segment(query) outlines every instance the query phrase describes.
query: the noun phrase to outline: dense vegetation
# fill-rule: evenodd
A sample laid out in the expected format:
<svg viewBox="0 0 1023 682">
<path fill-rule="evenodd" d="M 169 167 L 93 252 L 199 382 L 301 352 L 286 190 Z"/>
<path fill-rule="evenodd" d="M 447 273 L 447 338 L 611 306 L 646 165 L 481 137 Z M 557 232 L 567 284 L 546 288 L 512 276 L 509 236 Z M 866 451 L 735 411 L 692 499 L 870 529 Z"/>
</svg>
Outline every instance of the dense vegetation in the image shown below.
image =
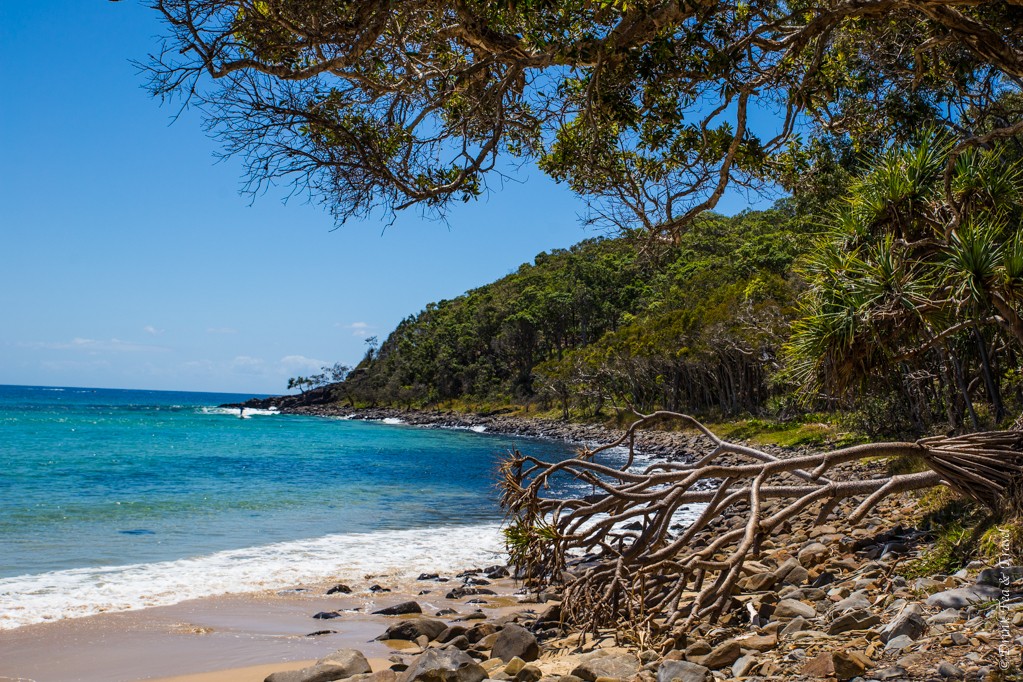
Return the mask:
<svg viewBox="0 0 1023 682">
<path fill-rule="evenodd" d="M 921 433 L 940 428 L 967 430 L 1002 423 L 1023 405 L 1019 372 L 1023 343 L 1020 304 L 1023 299 L 1023 180 L 1016 145 L 967 152 L 950 165 L 948 137 L 928 131 L 910 145 L 894 147 L 872 159 L 862 172 L 844 177 L 843 189 L 825 202 L 798 195 L 765 211 L 749 211 L 733 217 L 705 214 L 675 240 L 620 238 L 588 240 L 568 250 L 543 254 L 511 275 L 450 301 L 442 301 L 403 321 L 378 349 L 372 350 L 345 383 L 345 396 L 354 403 L 420 406 L 448 402 L 533 405 L 587 418 L 599 417 L 611 408 L 664 409 L 712 416 L 761 415 L 786 417 L 817 410 L 852 414 L 861 428 L 876 435 Z"/>
<path fill-rule="evenodd" d="M 597 415 L 607 403 L 704 411 L 713 408 L 729 414 L 760 409 L 770 393 L 769 382 L 799 284 L 790 271 L 794 259 L 807 241 L 801 225 L 781 208 L 728 218 L 709 214 L 699 221 L 699 227 L 676 243 L 638 242 L 624 238 L 588 240 L 570 249 L 542 254 L 513 274 L 450 301 L 442 301 L 405 320 L 355 371 L 348 382 L 353 395 L 363 401 L 418 404 L 460 399 L 556 402 L 567 414 L 571 406 Z"/>
</svg>

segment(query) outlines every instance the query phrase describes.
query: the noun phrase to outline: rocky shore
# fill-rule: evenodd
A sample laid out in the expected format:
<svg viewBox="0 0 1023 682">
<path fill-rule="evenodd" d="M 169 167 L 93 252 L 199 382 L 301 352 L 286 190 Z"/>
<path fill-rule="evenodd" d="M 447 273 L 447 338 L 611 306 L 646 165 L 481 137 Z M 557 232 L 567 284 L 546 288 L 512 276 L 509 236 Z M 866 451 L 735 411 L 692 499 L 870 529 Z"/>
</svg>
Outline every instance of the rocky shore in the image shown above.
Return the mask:
<svg viewBox="0 0 1023 682">
<path fill-rule="evenodd" d="M 361 408 L 344 407 L 332 402 L 322 401 L 315 397 L 299 400 L 297 396 L 282 396 L 223 405 L 228 408 L 275 409 L 284 414 L 294 414 L 373 421 L 395 420 L 406 425 L 435 428 L 470 429 L 513 436 L 547 439 L 582 445 L 591 445 L 611 442 L 622 436 L 624 431 L 595 424 L 581 424 L 552 419 L 526 417 L 504 414 L 477 414 L 432 410 L 405 410 L 391 407 Z M 636 446 L 639 451 L 667 458 L 685 457 L 701 448 L 700 438 L 690 433 L 663 430 L 648 430 L 637 434 Z"/>
<path fill-rule="evenodd" d="M 389 668 L 372 671 L 359 651 L 340 650 L 303 669 L 270 675 L 265 682 L 481 682 L 485 679 L 522 682 L 707 682 L 718 680 L 853 680 L 857 682 L 905 680 L 1018 680 L 1023 644 L 1023 567 L 992 568 L 976 563 L 954 574 L 911 578 L 903 574 L 931 549 L 924 534 L 912 528 L 919 512 L 910 500 L 894 499 L 882 504 L 867 522 L 852 528 L 838 515 L 808 533 L 783 533 L 766 542 L 760 560 L 748 562 L 739 597 L 742 607 L 719 624 L 698 626 L 688 637 L 657 650 L 624 644 L 628 633 L 608 630 L 586 638 L 562 625 L 557 592 L 527 595 L 517 590 L 517 602 L 498 617 L 489 616 L 478 606 L 516 589 L 501 566 L 470 570 L 458 576 L 421 575 L 422 584 L 462 604 L 427 614 L 417 601 L 402 603 L 385 612 L 393 620 L 377 638 L 392 648 Z"/>
<path fill-rule="evenodd" d="M 446 594 L 466 606 L 431 614 L 399 615 L 380 637 L 395 649 L 388 670 L 368 671 L 355 651 L 340 651 L 303 670 L 272 674 L 265 682 L 322 682 L 345 679 L 354 682 L 481 682 L 487 679 L 521 682 L 703 682 L 715 680 L 851 680 L 858 682 L 905 680 L 974 680 L 992 682 L 1023 679 L 1023 567 L 974 563 L 951 575 L 921 575 L 922 562 L 933 549 L 933 537 L 918 528 L 924 514 L 913 496 L 903 494 L 880 503 L 868 518 L 855 526 L 847 521 L 853 508 L 839 505 L 824 522 L 784 530 L 763 543 L 758 558 L 745 564 L 735 610 L 716 624 L 705 624 L 657 649 L 637 645 L 627 629 L 583 637 L 561 621 L 557 592 L 528 595 L 518 590 L 518 606 L 497 618 L 472 609 L 492 591 L 480 570 L 459 575 L 463 588 Z M 394 420 L 425 427 L 467 428 L 586 444 L 605 443 L 622 435 L 615 429 L 501 415 L 477 415 L 386 409 L 351 410 L 330 405 L 283 405 L 280 411 L 350 419 Z M 672 458 L 685 457 L 702 448 L 696 435 L 651 430 L 636 440 L 639 450 Z M 843 478 L 885 476 L 882 462 L 839 466 Z M 738 520 L 724 518 L 721 529 Z"/>
</svg>

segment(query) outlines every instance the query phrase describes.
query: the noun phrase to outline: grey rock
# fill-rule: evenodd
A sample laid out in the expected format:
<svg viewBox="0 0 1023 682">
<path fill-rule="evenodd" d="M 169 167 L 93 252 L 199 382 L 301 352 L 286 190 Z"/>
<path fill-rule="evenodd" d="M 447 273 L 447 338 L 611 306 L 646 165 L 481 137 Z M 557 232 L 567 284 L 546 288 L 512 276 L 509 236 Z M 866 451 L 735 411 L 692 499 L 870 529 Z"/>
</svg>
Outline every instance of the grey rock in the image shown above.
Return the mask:
<svg viewBox="0 0 1023 682">
<path fill-rule="evenodd" d="M 327 595 L 338 594 L 349 594 L 352 592 L 352 588 L 345 584 L 338 584 L 328 589 L 326 593 Z"/>
<path fill-rule="evenodd" d="M 975 603 L 995 600 L 1002 596 L 1000 589 L 992 586 L 984 585 L 976 585 L 960 588 L 956 588 L 933 594 L 926 600 L 926 604 L 944 609 L 953 608 L 960 609 Z"/>
<path fill-rule="evenodd" d="M 703 665 L 713 670 L 716 670 L 733 664 L 737 659 L 741 657 L 742 653 L 740 644 L 734 640 L 727 640 L 712 649 L 708 654 L 693 659 L 693 662 Z"/>
<path fill-rule="evenodd" d="M 448 627 L 435 638 L 437 642 L 445 643 L 449 642 L 455 638 L 466 634 L 467 628 L 461 625 L 453 625 Z"/>
<path fill-rule="evenodd" d="M 494 565 L 483 570 L 486 577 L 492 580 L 496 579 L 510 577 L 510 572 L 505 566 Z"/>
<path fill-rule="evenodd" d="M 867 630 L 881 623 L 880 617 L 864 609 L 850 611 L 840 616 L 832 622 L 827 631 L 829 635 L 834 635 L 854 630 Z"/>
<path fill-rule="evenodd" d="M 397 676 L 394 670 L 388 669 L 381 671 L 363 674 L 358 674 L 345 679 L 345 682 L 396 682 Z"/>
<path fill-rule="evenodd" d="M 774 573 L 775 582 L 799 585 L 805 583 L 809 575 L 807 569 L 802 566 L 797 559 L 792 558 L 783 563 Z"/>
<path fill-rule="evenodd" d="M 943 582 L 932 578 L 917 578 L 913 584 L 913 588 L 915 591 L 929 593 L 939 590 L 945 586 Z"/>
<path fill-rule="evenodd" d="M 334 665 L 344 669 L 347 672 L 346 677 L 358 674 L 364 674 L 372 672 L 371 666 L 362 652 L 354 649 L 347 648 L 338 650 L 327 656 L 317 661 L 317 664 L 325 665 L 326 664 Z"/>
<path fill-rule="evenodd" d="M 376 615 L 401 615 L 418 614 L 423 612 L 421 607 L 416 601 L 407 601 L 373 612 Z"/>
<path fill-rule="evenodd" d="M 354 650 L 346 649 L 337 652 L 319 661 L 315 665 L 293 671 L 285 671 L 273 673 L 265 678 L 264 682 L 332 682 L 345 679 L 356 675 L 370 672 L 369 665 L 362 653 Z"/>
<path fill-rule="evenodd" d="M 919 604 L 911 603 L 906 605 L 892 621 L 880 630 L 880 637 L 883 642 L 887 643 L 892 640 L 904 636 L 911 641 L 917 639 L 924 633 L 927 627 L 922 615 L 922 610 Z"/>
<path fill-rule="evenodd" d="M 452 647 L 462 650 L 468 650 L 471 646 L 471 644 L 467 638 L 463 635 L 459 635 L 453 637 L 445 643 L 445 646 Z"/>
<path fill-rule="evenodd" d="M 486 588 L 474 587 L 468 586 L 470 587 L 459 587 L 452 590 L 445 595 L 445 599 L 459 599 L 465 596 L 490 595 L 495 595 L 496 593 L 492 590 Z"/>
<path fill-rule="evenodd" d="M 593 682 L 600 677 L 627 679 L 638 672 L 641 666 L 637 657 L 631 654 L 619 653 L 609 653 L 605 651 L 598 651 L 581 657 L 579 665 L 570 673 L 588 682 Z"/>
<path fill-rule="evenodd" d="M 938 665 L 937 672 L 942 678 L 962 678 L 965 672 L 956 666 L 944 661 L 943 661 Z"/>
<path fill-rule="evenodd" d="M 798 601 L 790 599 L 782 599 L 775 608 L 774 619 L 786 620 L 799 617 L 810 619 L 816 616 L 816 611 L 814 607 Z"/>
<path fill-rule="evenodd" d="M 790 635 L 796 632 L 804 630 L 807 624 L 806 618 L 798 617 L 793 619 L 780 630 L 782 636 Z"/>
<path fill-rule="evenodd" d="M 863 592 L 858 591 L 851 594 L 834 605 L 833 611 L 837 613 L 842 613 L 853 610 L 869 609 L 872 605 Z"/>
<path fill-rule="evenodd" d="M 714 679 L 708 667 L 687 661 L 664 660 L 660 664 L 657 673 L 657 682 L 706 682 Z"/>
<path fill-rule="evenodd" d="M 497 629 L 492 623 L 480 623 L 470 628 L 464 633 L 468 640 L 473 643 L 479 642 L 486 637 L 497 633 Z"/>
<path fill-rule="evenodd" d="M 885 652 L 894 651 L 900 651 L 912 645 L 913 643 L 913 639 L 907 635 L 899 635 L 888 640 L 887 641 L 885 647 Z"/>
<path fill-rule="evenodd" d="M 898 666 L 894 666 L 872 673 L 872 674 L 875 679 L 882 681 L 891 680 L 908 677 L 908 672 L 903 668 Z"/>
<path fill-rule="evenodd" d="M 988 568 L 981 571 L 976 581 L 977 585 L 982 585 L 1000 588 L 1005 587 L 1017 581 L 1023 579 L 1023 566 L 1011 566 L 1007 567 L 1002 567 Z"/>
<path fill-rule="evenodd" d="M 515 682 L 538 682 L 543 676 L 542 670 L 538 667 L 532 664 L 528 664 L 524 666 L 516 673 L 514 678 Z"/>
<path fill-rule="evenodd" d="M 480 682 L 487 678 L 487 673 L 475 660 L 463 652 L 451 647 L 450 649 L 431 649 L 421 654 L 411 661 L 408 668 L 398 677 L 397 682 Z"/>
<path fill-rule="evenodd" d="M 747 676 L 755 666 L 757 662 L 757 658 L 755 654 L 747 654 L 742 656 L 733 663 L 731 671 L 732 673 L 732 677 L 738 678 Z"/>
<path fill-rule="evenodd" d="M 952 608 L 948 608 L 928 618 L 927 622 L 932 625 L 943 624 L 947 624 L 957 622 L 962 619 L 962 615 L 960 611 Z"/>
<path fill-rule="evenodd" d="M 401 620 L 387 629 L 384 634 L 376 639 L 381 640 L 395 639 L 413 641 L 424 634 L 429 640 L 433 640 L 448 628 L 442 621 L 424 618 Z"/>
<path fill-rule="evenodd" d="M 823 562 L 828 558 L 830 551 L 826 545 L 818 542 L 814 542 L 802 548 L 798 553 L 797 557 L 800 564 L 804 567 L 811 568 Z"/>
<path fill-rule="evenodd" d="M 511 624 L 506 626 L 501 630 L 493 647 L 491 655 L 495 658 L 499 658 L 505 661 L 511 661 L 515 656 L 526 662 L 536 661 L 540 652 L 536 637 L 522 626 Z"/>
</svg>

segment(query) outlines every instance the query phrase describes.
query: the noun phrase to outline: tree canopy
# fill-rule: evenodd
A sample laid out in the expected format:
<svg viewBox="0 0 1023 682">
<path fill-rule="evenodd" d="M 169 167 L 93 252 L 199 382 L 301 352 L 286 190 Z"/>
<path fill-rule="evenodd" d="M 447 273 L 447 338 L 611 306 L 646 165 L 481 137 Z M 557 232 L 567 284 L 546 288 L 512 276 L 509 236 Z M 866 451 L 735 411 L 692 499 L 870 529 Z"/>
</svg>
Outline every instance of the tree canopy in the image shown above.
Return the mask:
<svg viewBox="0 0 1023 682">
<path fill-rule="evenodd" d="M 953 159 L 965 148 L 1023 131 L 1017 94 L 1023 77 L 1023 4 L 1018 0 L 796 0 L 791 2 L 696 0 L 402 0 L 154 0 L 168 27 L 163 49 L 146 63 L 152 91 L 161 98 L 179 96 L 203 109 L 211 132 L 222 139 L 225 152 L 245 158 L 250 190 L 284 180 L 326 204 L 339 220 L 413 207 L 441 215 L 452 201 L 470 201 L 522 162 L 531 162 L 590 201 L 592 217 L 628 229 L 677 230 L 717 203 L 728 186 L 798 188 L 862 153 L 903 141 L 924 123 L 936 123 L 954 132 Z"/>
</svg>

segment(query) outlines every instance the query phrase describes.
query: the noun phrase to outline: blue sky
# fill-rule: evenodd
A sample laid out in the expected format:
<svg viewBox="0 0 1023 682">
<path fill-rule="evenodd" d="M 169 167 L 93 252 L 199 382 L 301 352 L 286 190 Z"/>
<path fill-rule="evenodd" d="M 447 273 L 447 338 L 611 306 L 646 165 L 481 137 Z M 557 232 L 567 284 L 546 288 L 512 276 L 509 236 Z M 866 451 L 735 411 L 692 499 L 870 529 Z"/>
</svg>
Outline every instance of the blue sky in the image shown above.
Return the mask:
<svg viewBox="0 0 1023 682">
<path fill-rule="evenodd" d="M 53 1 L 0 4 L 0 170 L 0 383 L 273 393 L 284 392 L 288 378 L 336 361 L 354 363 L 362 356 L 366 336 L 385 336 L 401 319 L 435 300 L 449 298 L 506 274 L 544 250 L 568 246 L 590 235 L 579 224 L 583 202 L 533 169 L 484 201 L 457 207 L 445 225 L 406 214 L 386 230 L 377 222 L 350 223 L 338 229 L 320 208 L 271 193 L 253 200 L 238 193 L 242 173 L 238 162 L 215 162 L 217 143 L 204 135 L 198 115 L 187 113 L 171 126 L 172 110 L 149 98 L 131 62 L 157 48 L 158 15 L 138 2 Z"/>
</svg>

